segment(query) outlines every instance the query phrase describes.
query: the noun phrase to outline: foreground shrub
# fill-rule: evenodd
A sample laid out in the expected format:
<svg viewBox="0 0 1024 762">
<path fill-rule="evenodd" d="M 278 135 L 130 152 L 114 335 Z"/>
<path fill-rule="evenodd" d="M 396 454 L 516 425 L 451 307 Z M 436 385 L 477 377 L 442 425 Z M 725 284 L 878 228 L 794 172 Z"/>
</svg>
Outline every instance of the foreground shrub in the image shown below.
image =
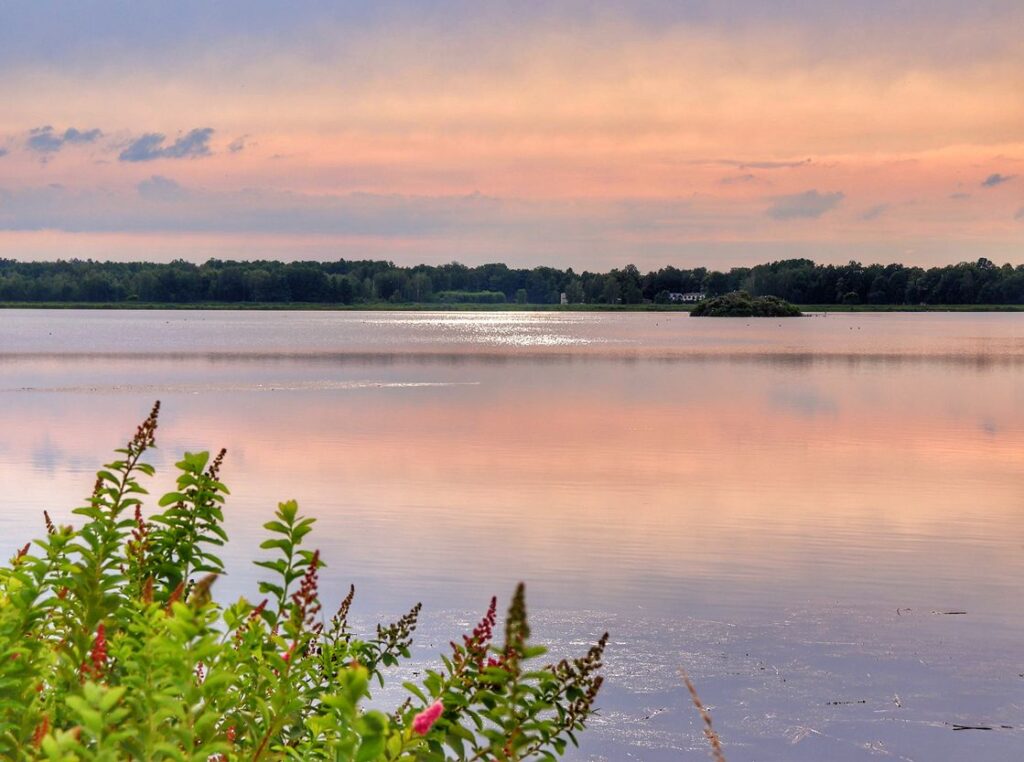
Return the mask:
<svg viewBox="0 0 1024 762">
<path fill-rule="evenodd" d="M 224 565 L 215 552 L 228 541 L 223 526 L 223 506 L 228 490 L 218 477 L 224 451 L 211 461 L 207 453 L 186 454 L 178 464 L 177 489 L 159 500 L 160 513 L 144 516 L 140 478 L 154 473 L 142 457 L 154 446 L 159 403 L 115 461 L 100 469 L 89 503 L 74 512 L 84 519 L 80 528 L 54 525 L 46 514 L 47 537 L 21 549 L 0 574 L 0 756 L 4 759 L 97 760 L 192 760 L 210 762 L 237 760 L 491 760 L 552 759 L 562 753 L 593 711 L 606 635 L 581 658 L 534 667 L 545 649 L 531 645 L 522 585 L 515 592 L 505 622 L 504 644 L 493 644 L 497 602 L 493 600 L 477 628 L 453 644 L 439 671 L 428 671 L 421 684 L 405 683 L 411 697 L 390 713 L 362 708 L 374 685 L 383 686 L 388 670 L 407 657 L 421 606 L 365 638 L 353 634 L 348 619 L 354 588 L 329 619 L 321 610 L 318 587 L 323 561 L 303 544 L 315 521 L 301 515 L 295 502 L 280 503 L 261 547 L 273 555 L 256 563 L 270 575 L 258 585 L 261 599 L 222 606 L 211 598 L 211 587 Z"/>
</svg>

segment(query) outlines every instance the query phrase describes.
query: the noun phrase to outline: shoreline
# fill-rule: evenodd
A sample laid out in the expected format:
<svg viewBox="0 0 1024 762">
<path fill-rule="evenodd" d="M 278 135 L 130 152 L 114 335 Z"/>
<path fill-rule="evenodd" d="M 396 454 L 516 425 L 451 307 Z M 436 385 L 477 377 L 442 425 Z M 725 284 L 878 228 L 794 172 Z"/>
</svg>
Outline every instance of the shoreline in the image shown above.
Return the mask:
<svg viewBox="0 0 1024 762">
<path fill-rule="evenodd" d="M 0 309 L 152 310 L 195 311 L 221 310 L 226 311 L 335 311 L 488 312 L 617 312 L 689 313 L 695 305 L 632 304 L 628 305 L 586 304 L 508 304 L 442 303 L 381 303 L 359 304 L 286 302 L 215 302 L 191 303 L 111 302 L 0 302 Z M 946 312 L 1024 312 L 1024 304 L 903 305 L 893 304 L 859 305 L 797 304 L 805 314 L 809 313 Z"/>
</svg>

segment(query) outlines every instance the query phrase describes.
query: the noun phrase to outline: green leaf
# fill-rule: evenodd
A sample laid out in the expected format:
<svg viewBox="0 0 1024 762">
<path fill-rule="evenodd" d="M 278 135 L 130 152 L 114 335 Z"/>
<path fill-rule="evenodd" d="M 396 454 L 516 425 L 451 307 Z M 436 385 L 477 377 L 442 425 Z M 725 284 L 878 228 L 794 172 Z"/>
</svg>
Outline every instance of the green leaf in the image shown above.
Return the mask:
<svg viewBox="0 0 1024 762">
<path fill-rule="evenodd" d="M 403 687 L 418 698 L 425 703 L 429 703 L 429 702 L 426 696 L 422 691 L 419 686 L 411 682 L 403 682 Z"/>
<path fill-rule="evenodd" d="M 126 686 L 110 687 L 105 692 L 99 700 L 99 706 L 102 711 L 107 712 L 111 710 L 121 699 L 127 690 Z"/>
</svg>

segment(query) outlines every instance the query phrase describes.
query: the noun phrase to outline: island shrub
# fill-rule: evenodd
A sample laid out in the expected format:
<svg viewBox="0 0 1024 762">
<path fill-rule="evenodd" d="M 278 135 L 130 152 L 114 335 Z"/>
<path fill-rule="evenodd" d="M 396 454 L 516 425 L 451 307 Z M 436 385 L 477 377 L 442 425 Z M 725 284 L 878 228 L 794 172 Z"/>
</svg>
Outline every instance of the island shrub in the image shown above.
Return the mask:
<svg viewBox="0 0 1024 762">
<path fill-rule="evenodd" d="M 155 472 L 144 456 L 155 446 L 158 405 L 113 462 L 101 468 L 77 527 L 57 525 L 45 514 L 46 536 L 22 548 L 0 572 L 0 758 L 7 760 L 305 760 L 402 761 L 551 759 L 561 755 L 593 712 L 606 635 L 581 657 L 538 667 L 544 649 L 531 643 L 522 585 L 516 590 L 504 621 L 504 641 L 496 644 L 497 611 L 494 599 L 476 628 L 451 644 L 451 650 L 417 684 L 405 683 L 410 698 L 389 712 L 363 706 L 374 687 L 393 677 L 394 667 L 407 657 L 421 606 L 367 635 L 357 635 L 348 622 L 354 588 L 329 617 L 322 609 L 318 583 L 326 568 L 318 552 L 305 546 L 315 520 L 302 515 L 295 502 L 281 503 L 268 523 L 258 597 L 221 605 L 211 591 L 224 566 L 217 553 L 228 540 L 223 523 L 227 487 L 219 479 L 224 454 L 186 453 L 178 463 L 177 488 L 160 499 L 157 513 L 143 513 L 144 479 Z"/>
<path fill-rule="evenodd" d="M 697 317 L 797 317 L 803 315 L 796 306 L 774 296 L 753 297 L 745 291 L 736 291 L 721 296 L 703 300 L 696 305 L 690 314 Z"/>
</svg>

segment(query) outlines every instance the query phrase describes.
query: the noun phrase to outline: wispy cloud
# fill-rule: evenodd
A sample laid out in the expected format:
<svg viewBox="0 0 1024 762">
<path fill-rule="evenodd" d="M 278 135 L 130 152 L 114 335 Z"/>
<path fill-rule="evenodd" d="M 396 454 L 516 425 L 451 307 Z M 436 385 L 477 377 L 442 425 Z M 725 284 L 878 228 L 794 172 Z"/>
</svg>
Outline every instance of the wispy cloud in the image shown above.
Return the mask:
<svg viewBox="0 0 1024 762">
<path fill-rule="evenodd" d="M 800 160 L 746 160 L 726 158 L 704 158 L 691 160 L 686 163 L 693 164 L 718 165 L 732 167 L 742 170 L 756 169 L 761 170 L 770 170 L 796 168 L 812 164 L 812 159 L 808 158 Z"/>
<path fill-rule="evenodd" d="M 742 169 L 757 169 L 768 170 L 800 167 L 811 163 L 811 158 L 798 161 L 766 161 L 738 162 L 734 165 Z"/>
<path fill-rule="evenodd" d="M 245 149 L 247 136 L 240 136 L 232 141 L 228 146 L 228 151 L 232 153 L 238 153 Z"/>
<path fill-rule="evenodd" d="M 188 192 L 177 182 L 172 179 L 158 175 L 153 175 L 148 179 L 141 182 L 137 185 L 137 190 L 141 198 L 150 201 L 164 202 L 182 200 L 188 196 Z"/>
<path fill-rule="evenodd" d="M 994 173 L 989 175 L 986 179 L 981 182 L 982 187 L 990 188 L 998 186 L 1008 182 L 1014 179 L 1017 175 L 1006 175 L 999 173 Z"/>
<path fill-rule="evenodd" d="M 721 185 L 737 185 L 757 182 L 758 178 L 753 173 L 745 173 L 743 174 L 723 177 L 719 181 Z"/>
<path fill-rule="evenodd" d="M 766 214 L 770 217 L 777 220 L 783 220 L 805 218 L 817 218 L 839 205 L 845 197 L 845 193 L 839 192 L 821 193 L 815 189 L 801 193 L 774 197 L 772 205 L 767 209 Z"/>
<path fill-rule="evenodd" d="M 5 148 L 0 148 L 0 158 L 4 157 L 5 156 L 9 153 L 9 150 Z"/>
<path fill-rule="evenodd" d="M 1014 218 L 1017 220 L 1024 220 L 1024 207 L 1021 207 L 1016 213 Z"/>
<path fill-rule="evenodd" d="M 209 141 L 214 132 L 212 128 L 206 127 L 192 130 L 169 145 L 165 145 L 166 135 L 158 133 L 147 133 L 136 139 L 119 154 L 119 160 L 129 162 L 141 162 L 167 158 L 169 159 L 196 158 L 210 155 Z"/>
<path fill-rule="evenodd" d="M 62 149 L 65 144 L 85 144 L 92 143 L 99 139 L 103 134 L 101 130 L 97 128 L 82 130 L 72 127 L 67 128 L 63 133 L 56 132 L 52 126 L 48 125 L 31 129 L 26 144 L 29 149 L 37 153 L 45 155 L 56 153 Z"/>
<path fill-rule="evenodd" d="M 569 201 L 507 199 L 477 193 L 454 195 L 416 195 L 359 193 L 325 194 L 251 188 L 227 191 L 193 187 L 162 175 L 151 175 L 128 192 L 103 189 L 83 190 L 51 185 L 15 190 L 0 189 L 0 231 L 57 231 L 91 233 L 122 233 L 305 236 L 358 236 L 379 241 L 416 240 L 418 245 L 443 247 L 456 240 L 462 246 L 473 240 L 491 249 L 516 245 L 537 259 L 536 248 L 560 236 L 570 246 L 591 246 L 599 239 L 609 250 L 621 248 L 623 239 L 635 242 L 638 236 L 700 235 L 705 226 L 703 214 L 689 199 L 661 200 L 648 199 Z M 737 227 L 742 218 L 731 216 Z"/>
<path fill-rule="evenodd" d="M 871 221 L 876 219 L 883 215 L 889 208 L 889 204 L 885 203 L 881 203 L 870 207 L 860 214 L 860 219 L 863 221 Z"/>
<path fill-rule="evenodd" d="M 498 228 L 506 224 L 502 201 L 474 194 L 459 196 L 413 196 L 361 193 L 329 195 L 253 189 L 225 192 L 193 190 L 168 177 L 156 174 L 137 184 L 134 193 L 71 189 L 55 183 L 11 192 L 0 187 L 0 230 L 59 230 L 71 232 L 136 232 L 331 235 L 366 235 L 390 238 L 412 235 L 432 235 L 440 232 Z M 549 213 L 530 209 L 529 218 L 534 226 Z"/>
<path fill-rule="evenodd" d="M 958 192 L 950 194 L 949 198 L 953 200 L 965 200 L 971 198 L 972 194 L 964 192 Z"/>
</svg>

